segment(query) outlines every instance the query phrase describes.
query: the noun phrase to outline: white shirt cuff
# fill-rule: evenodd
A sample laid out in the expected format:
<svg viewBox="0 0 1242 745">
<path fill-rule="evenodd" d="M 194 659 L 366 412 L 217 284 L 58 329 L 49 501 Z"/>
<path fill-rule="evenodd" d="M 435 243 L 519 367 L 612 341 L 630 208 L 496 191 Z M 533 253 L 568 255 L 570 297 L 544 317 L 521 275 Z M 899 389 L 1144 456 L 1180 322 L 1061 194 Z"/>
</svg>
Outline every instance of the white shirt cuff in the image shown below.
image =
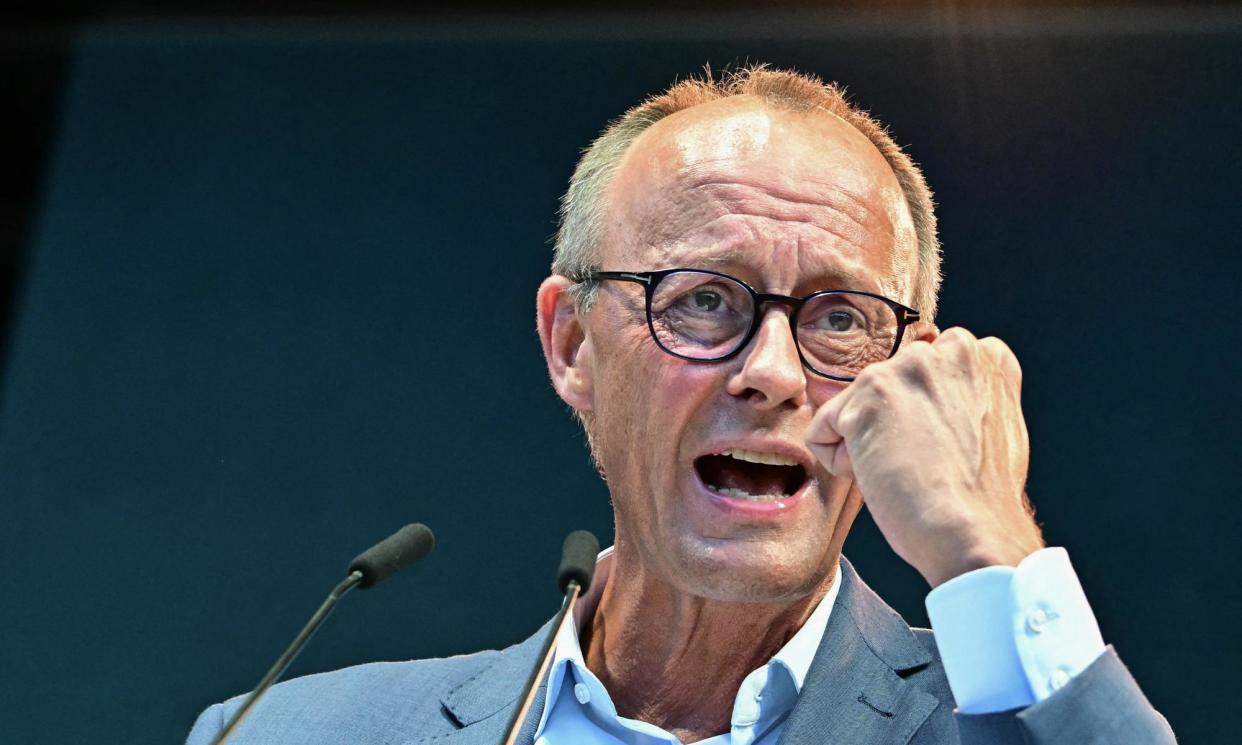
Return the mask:
<svg viewBox="0 0 1242 745">
<path fill-rule="evenodd" d="M 1048 697 L 1092 663 L 1105 649 L 1099 627 L 1064 548 L 1046 548 L 1029 555 L 1017 567 L 995 566 L 968 572 L 933 589 L 926 598 L 926 605 L 949 683 L 960 711 L 970 715 L 1025 707 Z"/>
</svg>

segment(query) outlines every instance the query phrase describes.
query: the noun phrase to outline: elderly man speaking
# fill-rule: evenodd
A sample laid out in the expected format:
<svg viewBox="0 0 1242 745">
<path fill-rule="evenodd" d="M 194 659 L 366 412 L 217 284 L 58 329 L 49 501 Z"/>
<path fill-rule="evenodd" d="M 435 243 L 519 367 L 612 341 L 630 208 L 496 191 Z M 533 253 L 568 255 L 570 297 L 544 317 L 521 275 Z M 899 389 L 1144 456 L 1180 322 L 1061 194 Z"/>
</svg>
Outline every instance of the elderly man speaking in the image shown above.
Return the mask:
<svg viewBox="0 0 1242 745">
<path fill-rule="evenodd" d="M 847 102 L 837 88 L 797 73 L 751 68 L 718 79 L 688 80 L 641 104 L 610 125 L 582 157 L 565 197 L 552 272 L 537 291 L 538 330 L 553 386 L 580 419 L 615 506 L 615 546 L 602 555 L 592 588 L 556 639 L 553 662 L 518 741 L 546 745 L 705 743 L 733 745 L 911 743 L 1168 743 L 1174 736 L 1102 637 L 1064 549 L 1045 547 L 1024 492 L 1028 463 L 1019 363 L 1004 342 L 934 325 L 940 261 L 931 196 L 919 170 L 876 121 Z M 516 647 L 455 658 L 366 665 L 280 684 L 238 732 L 234 742 L 499 744 L 549 627 Z M 927 579 L 933 632 L 911 628 L 866 586 L 840 552 L 864 501 L 892 548 Z M 208 743 L 239 703 L 236 699 L 206 710 L 191 733 L 191 743 Z"/>
</svg>

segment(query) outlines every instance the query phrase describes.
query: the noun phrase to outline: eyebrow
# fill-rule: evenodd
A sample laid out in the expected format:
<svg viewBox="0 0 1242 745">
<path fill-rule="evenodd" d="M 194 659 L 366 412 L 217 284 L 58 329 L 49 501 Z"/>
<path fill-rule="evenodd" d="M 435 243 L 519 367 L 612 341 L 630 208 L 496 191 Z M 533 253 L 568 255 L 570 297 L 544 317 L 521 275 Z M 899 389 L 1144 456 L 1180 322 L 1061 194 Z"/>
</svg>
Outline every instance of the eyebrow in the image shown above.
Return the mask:
<svg viewBox="0 0 1242 745">
<path fill-rule="evenodd" d="M 692 268 L 702 268 L 722 271 L 726 269 L 747 269 L 750 252 L 740 247 L 734 247 L 701 256 L 675 258 L 675 261 L 680 261 L 679 267 Z M 856 273 L 840 268 L 825 267 L 813 275 L 814 285 L 823 285 L 823 289 L 862 289 L 866 287 L 864 280 Z M 674 268 L 671 263 L 668 268 Z"/>
</svg>

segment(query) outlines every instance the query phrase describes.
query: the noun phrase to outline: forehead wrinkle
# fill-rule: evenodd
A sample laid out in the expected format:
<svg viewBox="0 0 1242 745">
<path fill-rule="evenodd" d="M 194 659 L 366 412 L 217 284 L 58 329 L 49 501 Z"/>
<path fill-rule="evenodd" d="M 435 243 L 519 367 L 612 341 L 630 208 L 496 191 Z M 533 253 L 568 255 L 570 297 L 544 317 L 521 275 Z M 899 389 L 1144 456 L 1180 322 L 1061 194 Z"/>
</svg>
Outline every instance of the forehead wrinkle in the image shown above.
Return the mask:
<svg viewBox="0 0 1242 745">
<path fill-rule="evenodd" d="M 736 233 L 745 231 L 749 242 L 759 244 L 769 241 L 792 229 L 800 233 L 809 230 L 824 233 L 846 243 L 861 248 L 865 242 L 867 229 L 848 220 L 822 215 L 817 220 L 814 216 L 795 214 L 764 214 L 760 211 L 741 212 L 722 209 L 680 212 L 673 220 L 643 221 L 637 236 L 640 245 L 655 249 L 687 244 L 708 245 L 718 243 L 725 239 L 736 241 Z M 775 228 L 772 232 L 761 230 L 757 222 L 772 222 Z"/>
<path fill-rule="evenodd" d="M 860 193 L 839 180 L 832 181 L 806 177 L 800 174 L 798 186 L 787 185 L 790 179 L 782 179 L 785 183 L 765 183 L 736 175 L 723 176 L 712 173 L 696 174 L 697 169 L 686 169 L 690 172 L 685 189 L 691 193 L 704 192 L 711 198 L 728 203 L 740 203 L 748 196 L 769 197 L 776 202 L 815 210 L 821 208 L 834 209 L 860 225 L 872 222 L 883 228 L 887 234 L 892 234 L 892 216 L 886 212 L 878 212 L 868 203 L 867 194 Z M 884 195 L 884 188 L 874 188 L 878 194 Z M 792 208 L 788 212 L 796 215 L 796 210 Z"/>
<path fill-rule="evenodd" d="M 663 255 L 658 268 L 693 268 L 708 269 L 734 274 L 762 291 L 773 290 L 757 280 L 765 257 L 756 253 L 755 246 L 766 242 L 752 223 L 746 222 L 721 240 L 700 243 L 680 242 L 671 245 L 650 247 Z M 864 263 L 848 256 L 834 255 L 823 260 L 819 255 L 829 248 L 823 241 L 815 240 L 806 235 L 799 235 L 794 240 L 797 247 L 795 261 L 800 265 L 809 265 L 808 269 L 798 271 L 801 276 L 794 284 L 815 290 L 832 289 L 869 289 L 876 286 L 876 280 L 868 281 Z"/>
<path fill-rule="evenodd" d="M 678 248 L 700 255 L 707 253 L 700 248 L 710 248 L 717 251 L 733 246 L 760 246 L 776 240 L 795 238 L 800 253 L 840 245 L 861 253 L 890 249 L 892 241 L 891 222 L 876 219 L 870 209 L 856 210 L 861 200 L 849 193 L 843 200 L 836 193 L 811 197 L 789 189 L 776 189 L 743 181 L 700 178 L 685 188 L 674 190 L 668 199 L 653 204 L 656 219 L 640 220 L 639 237 L 647 255 L 665 253 Z M 713 263 L 751 264 L 756 257 L 752 254 L 749 262 L 739 260 L 740 249 L 732 249 L 730 259 Z M 765 223 L 772 223 L 772 230 L 765 229 Z"/>
<path fill-rule="evenodd" d="M 679 238 L 710 221 L 731 214 L 749 215 L 811 224 L 853 244 L 864 245 L 876 232 L 892 243 L 896 229 L 890 215 L 872 208 L 866 197 L 838 182 L 810 181 L 801 178 L 798 185 L 762 183 L 743 177 L 700 172 L 698 168 L 684 168 L 676 180 L 684 182 L 673 188 L 669 199 L 660 203 L 659 213 L 669 215 L 671 219 L 646 222 L 640 237 L 647 243 L 658 244 Z"/>
</svg>

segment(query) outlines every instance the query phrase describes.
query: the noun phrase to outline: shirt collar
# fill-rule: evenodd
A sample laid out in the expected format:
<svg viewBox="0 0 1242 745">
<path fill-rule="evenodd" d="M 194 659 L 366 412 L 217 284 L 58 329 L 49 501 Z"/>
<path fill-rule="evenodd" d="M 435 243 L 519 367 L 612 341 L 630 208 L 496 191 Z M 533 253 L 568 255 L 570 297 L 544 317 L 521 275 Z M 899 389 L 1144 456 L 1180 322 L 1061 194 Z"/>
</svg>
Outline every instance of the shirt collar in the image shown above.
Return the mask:
<svg viewBox="0 0 1242 745">
<path fill-rule="evenodd" d="M 772 662 L 783 666 L 792 677 L 796 691 L 800 692 L 808 671 L 824 635 L 833 608 L 840 590 L 841 572 L 838 564 L 834 579 L 828 591 L 804 624 L 795 634 L 772 658 Z"/>
</svg>

